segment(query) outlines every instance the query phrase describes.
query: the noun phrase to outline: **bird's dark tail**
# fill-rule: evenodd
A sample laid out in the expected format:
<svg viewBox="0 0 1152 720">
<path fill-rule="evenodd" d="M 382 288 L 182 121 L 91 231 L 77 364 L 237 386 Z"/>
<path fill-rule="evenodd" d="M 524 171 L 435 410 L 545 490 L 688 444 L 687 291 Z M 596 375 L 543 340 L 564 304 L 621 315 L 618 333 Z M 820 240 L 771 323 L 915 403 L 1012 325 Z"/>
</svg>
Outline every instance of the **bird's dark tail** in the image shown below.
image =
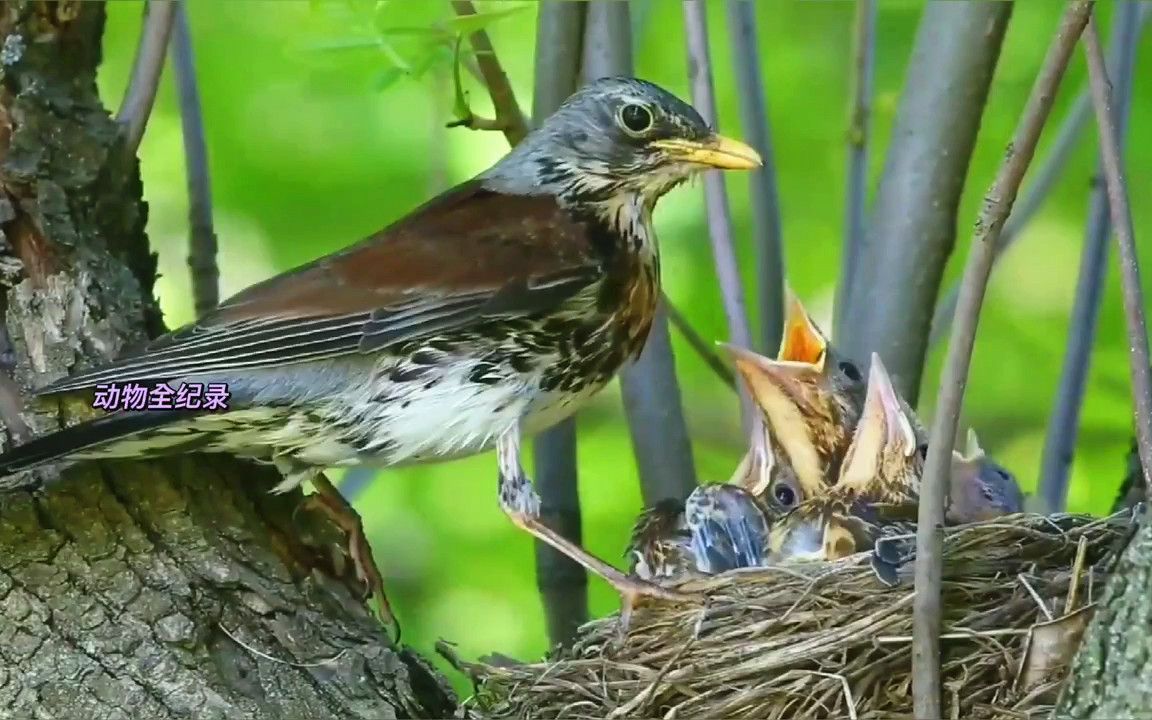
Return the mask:
<svg viewBox="0 0 1152 720">
<path fill-rule="evenodd" d="M 210 440 L 195 433 L 160 433 L 156 431 L 200 414 L 194 410 L 153 410 L 149 411 L 120 411 L 33 439 L 0 455 L 0 478 L 57 461 L 101 457 L 119 457 L 160 455 L 192 450 L 188 443 Z"/>
</svg>

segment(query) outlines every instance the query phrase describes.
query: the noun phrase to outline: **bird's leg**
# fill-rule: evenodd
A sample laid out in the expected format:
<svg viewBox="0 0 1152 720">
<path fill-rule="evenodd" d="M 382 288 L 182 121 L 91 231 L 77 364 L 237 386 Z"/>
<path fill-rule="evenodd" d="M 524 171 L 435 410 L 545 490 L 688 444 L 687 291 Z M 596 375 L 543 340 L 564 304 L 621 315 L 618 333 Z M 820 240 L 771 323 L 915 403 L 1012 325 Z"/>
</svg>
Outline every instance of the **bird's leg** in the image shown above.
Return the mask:
<svg viewBox="0 0 1152 720">
<path fill-rule="evenodd" d="M 540 499 L 520 463 L 520 428 L 514 427 L 500 436 L 497 445 L 499 468 L 499 499 L 501 507 L 515 525 L 555 548 L 588 570 L 600 576 L 615 588 L 622 597 L 620 633 L 626 633 L 633 609 L 638 600 L 645 597 L 684 602 L 696 600 L 696 596 L 674 591 L 627 575 L 608 563 L 596 557 L 542 523 L 540 519 Z"/>
<path fill-rule="evenodd" d="M 364 597 L 373 597 L 377 612 L 383 622 L 393 628 L 395 633 L 394 640 L 399 643 L 401 629 L 384 592 L 382 577 L 365 534 L 361 517 L 323 473 L 312 471 L 308 476 L 316 492 L 307 496 L 301 508 L 319 510 L 346 535 L 346 552 L 353 565 L 357 580 L 363 585 Z M 287 477 L 302 471 L 296 468 L 286 469 L 291 461 L 277 457 L 276 464 Z"/>
</svg>

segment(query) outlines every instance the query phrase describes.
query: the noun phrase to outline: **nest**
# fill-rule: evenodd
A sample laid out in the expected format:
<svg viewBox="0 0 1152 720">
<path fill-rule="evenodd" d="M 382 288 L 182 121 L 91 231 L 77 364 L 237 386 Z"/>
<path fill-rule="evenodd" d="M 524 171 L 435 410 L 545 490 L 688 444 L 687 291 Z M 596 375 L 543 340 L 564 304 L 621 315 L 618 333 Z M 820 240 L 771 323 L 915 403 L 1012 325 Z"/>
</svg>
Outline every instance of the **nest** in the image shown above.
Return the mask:
<svg viewBox="0 0 1152 720">
<path fill-rule="evenodd" d="M 473 713 L 480 718 L 672 718 L 911 717 L 912 563 L 902 566 L 897 586 L 881 585 L 870 567 L 868 553 L 840 561 L 753 569 L 685 581 L 680 589 L 704 594 L 703 604 L 658 604 L 637 609 L 622 645 L 615 616 L 585 624 L 573 646 L 540 663 L 457 663 L 476 683 Z M 942 678 L 945 717 L 1027 717 L 1050 711 L 1113 561 L 1130 536 L 1133 514 L 1129 510 L 1109 517 L 1016 515 L 996 521 L 945 529 L 944 547 Z"/>
</svg>

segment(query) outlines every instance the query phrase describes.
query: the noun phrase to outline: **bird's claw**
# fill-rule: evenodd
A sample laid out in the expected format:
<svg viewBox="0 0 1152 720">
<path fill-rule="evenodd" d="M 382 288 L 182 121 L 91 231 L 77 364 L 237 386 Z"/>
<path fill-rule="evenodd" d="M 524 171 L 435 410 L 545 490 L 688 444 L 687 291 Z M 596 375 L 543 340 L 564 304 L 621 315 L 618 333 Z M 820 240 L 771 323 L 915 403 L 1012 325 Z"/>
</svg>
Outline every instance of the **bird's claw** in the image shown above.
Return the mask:
<svg viewBox="0 0 1152 720">
<path fill-rule="evenodd" d="M 394 644 L 399 645 L 401 634 L 401 627 L 385 594 L 382 577 L 367 539 L 360 516 L 326 479 L 312 480 L 317 493 L 309 495 L 300 506 L 305 509 L 318 510 L 331 520 L 345 534 L 346 540 L 344 552 L 352 564 L 358 586 L 358 596 L 361 601 L 372 599 L 375 612 L 381 622 L 392 630 Z"/>
</svg>

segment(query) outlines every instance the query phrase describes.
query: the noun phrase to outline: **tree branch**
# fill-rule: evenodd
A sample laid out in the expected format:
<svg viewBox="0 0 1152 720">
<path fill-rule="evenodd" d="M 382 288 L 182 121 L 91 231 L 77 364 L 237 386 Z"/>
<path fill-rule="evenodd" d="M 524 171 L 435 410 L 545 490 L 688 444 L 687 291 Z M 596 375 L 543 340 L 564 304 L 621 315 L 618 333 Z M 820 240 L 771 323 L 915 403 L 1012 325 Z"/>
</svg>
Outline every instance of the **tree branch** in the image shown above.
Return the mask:
<svg viewBox="0 0 1152 720">
<path fill-rule="evenodd" d="M 992 265 L 996 241 L 1015 201 L 1022 179 L 1032 159 L 1065 70 L 1092 9 L 1091 2 L 1072 2 L 1068 7 L 1030 93 L 1029 98 L 993 185 L 987 192 L 971 244 L 963 278 L 955 327 L 948 350 L 930 435 L 919 506 L 916 553 L 912 659 L 914 712 L 917 718 L 940 718 L 941 532 L 951 459 L 981 308 Z"/>
<path fill-rule="evenodd" d="M 860 261 L 861 249 L 865 241 L 868 186 L 868 149 L 871 127 L 871 105 L 874 92 L 875 58 L 875 36 L 878 8 L 878 0 L 856 0 L 855 31 L 853 61 L 853 80 L 854 86 L 848 135 L 849 150 L 844 245 L 834 311 L 834 338 L 842 338 L 846 304 L 853 293 L 852 286 L 856 268 Z"/>
<path fill-rule="evenodd" d="M 116 118 L 120 125 L 125 144 L 125 152 L 134 156 L 142 139 L 155 99 L 162 71 L 175 13 L 175 0 L 146 0 L 144 20 L 129 83 Z"/>
<path fill-rule="evenodd" d="M 528 132 L 527 122 L 520 110 L 510 83 L 496 56 L 487 33 L 483 31 L 478 31 L 471 34 L 469 40 L 495 109 L 496 115 L 495 125 L 490 129 L 498 129 L 502 131 L 511 146 L 518 144 Z M 476 10 L 471 0 L 451 0 L 456 13 L 462 17 L 476 14 Z"/>
<path fill-rule="evenodd" d="M 1128 336 L 1130 368 L 1134 398 L 1134 413 L 1138 450 L 1146 487 L 1152 486 L 1149 480 L 1152 469 L 1152 375 L 1142 289 L 1130 207 L 1124 175 L 1118 115 L 1112 107 L 1113 98 L 1094 21 L 1089 17 L 1084 37 L 1094 108 L 1100 140 L 1100 152 L 1120 263 L 1125 315 Z"/>
<path fill-rule="evenodd" d="M 186 166 L 186 176 L 189 207 L 190 249 L 188 260 L 190 270 L 195 312 L 201 317 L 219 303 L 219 272 L 217 264 L 217 238 L 214 230 L 210 180 L 205 136 L 195 69 L 195 62 L 187 16 L 186 0 L 174 0 L 175 15 L 173 28 L 171 52 L 179 99 Z"/>
<path fill-rule="evenodd" d="M 1060 512 L 1064 510 L 1073 455 L 1107 268 L 1108 242 L 1111 231 L 1108 196 L 1098 167 L 1091 196 L 1089 215 L 1061 375 L 1055 398 L 1055 406 L 1050 416 L 1041 462 L 1039 492 L 1047 512 Z M 1114 56 L 1110 66 L 1116 81 L 1114 87 L 1119 142 L 1124 145 L 1131 102 L 1139 8 L 1137 2 L 1124 2 L 1116 6 L 1110 45 Z"/>
<path fill-rule="evenodd" d="M 729 330 L 729 341 L 743 347 L 752 347 L 751 337 L 734 241 L 724 177 L 719 172 L 706 173 L 704 181 L 710 237 Z M 706 5 L 700 0 L 683 0 L 683 8 L 693 103 L 707 122 L 715 128 L 717 124 L 717 112 L 712 81 L 710 52 L 707 32 Z M 754 415 L 747 391 L 741 385 L 740 392 L 743 426 L 746 432 L 751 430 Z"/>
<path fill-rule="evenodd" d="M 845 303 L 838 345 L 847 356 L 863 364 L 874 350 L 880 354 L 898 389 L 913 407 L 917 404 L 930 320 L 943 272 L 955 242 L 957 210 L 994 71 L 1013 3 L 925 3 L 883 174 L 871 211 L 868 231 L 850 282 L 853 293 Z"/>
<path fill-rule="evenodd" d="M 583 3 L 550 0 L 539 5 L 537 24 L 533 118 L 536 125 L 557 109 L 579 86 L 586 7 Z M 542 521 L 574 542 L 582 545 L 582 521 L 578 485 L 576 417 L 571 417 L 537 435 L 534 441 L 534 465 L 536 485 L 541 498 Z M 588 620 L 587 574 L 581 566 L 547 544 L 536 540 L 535 549 L 537 587 L 543 601 L 550 644 L 570 645 L 579 626 Z"/>
<path fill-rule="evenodd" d="M 1016 205 L 1003 230 L 996 251 L 996 262 L 1018 241 L 1029 223 L 1046 201 L 1063 172 L 1091 116 L 1091 99 L 1089 89 L 1086 82 L 1076 95 L 1059 129 L 1048 153 L 1038 165 L 1034 180 L 1029 183 L 1024 195 Z M 955 313 L 959 287 L 953 285 L 938 304 L 933 318 L 929 344 L 930 350 L 948 335 Z M 1143 32 L 1152 18 L 1152 1 L 1133 2 L 1138 7 L 1137 36 Z M 1115 68 L 1120 61 L 1118 54 L 1121 48 L 1111 43 L 1108 64 Z"/>
<path fill-rule="evenodd" d="M 755 6 L 752 0 L 727 0 L 727 22 L 731 42 L 733 66 L 736 74 L 741 122 L 746 139 L 762 158 L 763 165 L 749 174 L 750 200 L 753 219 L 753 242 L 756 252 L 757 303 L 760 316 L 759 348 L 770 356 L 775 356 L 783 331 L 783 293 L 785 269 L 780 205 L 769 117 L 758 47 Z"/>
</svg>

